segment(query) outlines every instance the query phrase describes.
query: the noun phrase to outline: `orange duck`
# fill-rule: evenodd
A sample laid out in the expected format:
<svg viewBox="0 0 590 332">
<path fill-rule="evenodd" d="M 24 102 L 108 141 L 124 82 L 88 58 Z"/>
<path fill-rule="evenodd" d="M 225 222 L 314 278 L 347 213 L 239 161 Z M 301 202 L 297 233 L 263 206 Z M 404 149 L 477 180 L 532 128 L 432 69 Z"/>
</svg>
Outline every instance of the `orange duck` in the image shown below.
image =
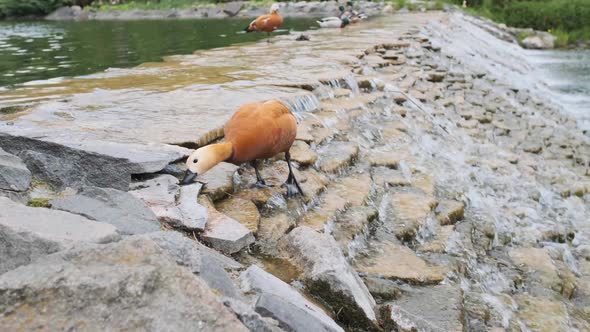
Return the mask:
<svg viewBox="0 0 590 332">
<path fill-rule="evenodd" d="M 288 178 L 283 185 L 287 187 L 287 195 L 291 196 L 303 193 L 293 173 L 289 151 L 296 137 L 297 125 L 295 117 L 285 105 L 276 99 L 271 101 L 251 103 L 241 106 L 227 123 L 224 128 L 225 142 L 208 145 L 198 149 L 191 154 L 186 161 L 187 169 L 185 176 L 181 183 L 186 184 L 191 183 L 196 176 L 204 173 L 216 165 L 224 161 L 238 165 L 249 161 L 255 170 L 257 179 L 256 186 L 267 186 L 260 174 L 257 167 L 257 160 L 270 158 L 284 151 L 289 170 Z"/>
<path fill-rule="evenodd" d="M 260 16 L 250 23 L 250 25 L 244 30 L 247 32 L 266 32 L 270 39 L 270 33 L 274 31 L 282 25 L 283 21 L 282 15 L 278 14 L 279 6 L 278 4 L 273 4 L 270 9 L 270 14 Z"/>
</svg>

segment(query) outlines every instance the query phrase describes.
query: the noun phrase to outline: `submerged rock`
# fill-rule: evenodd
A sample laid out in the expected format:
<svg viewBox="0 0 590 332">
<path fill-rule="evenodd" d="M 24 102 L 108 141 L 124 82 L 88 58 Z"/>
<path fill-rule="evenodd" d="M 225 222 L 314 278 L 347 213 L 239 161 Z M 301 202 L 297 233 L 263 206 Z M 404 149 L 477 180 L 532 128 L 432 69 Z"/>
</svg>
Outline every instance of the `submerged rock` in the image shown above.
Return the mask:
<svg viewBox="0 0 590 332">
<path fill-rule="evenodd" d="M 416 235 L 419 228 L 425 223 L 427 218 L 431 215 L 433 210 L 437 203 L 432 197 L 418 192 L 398 192 L 391 196 L 390 204 L 392 213 L 388 217 L 388 221 L 392 224 L 394 233 L 398 239 L 406 241 L 411 241 Z"/>
<path fill-rule="evenodd" d="M 255 310 L 263 316 L 272 318 L 280 322 L 279 326 L 284 329 L 290 331 L 344 331 L 335 322 L 318 307 L 304 297 L 296 290 L 289 285 L 255 265 L 253 265 L 240 275 L 241 287 L 245 293 L 254 293 L 258 296 L 255 302 Z"/>
<path fill-rule="evenodd" d="M 238 221 L 254 234 L 258 231 L 261 216 L 255 204 L 250 200 L 232 197 L 217 204 L 216 207 L 222 213 Z"/>
<path fill-rule="evenodd" d="M 13 269 L 21 265 L 25 265 L 42 256 L 68 248 L 81 243 L 106 243 L 121 239 L 114 226 L 107 223 L 93 221 L 81 216 L 61 211 L 56 211 L 43 208 L 33 208 L 18 204 L 4 197 L 0 197 L 0 274 Z"/>
<path fill-rule="evenodd" d="M 206 228 L 202 235 L 203 240 L 209 244 L 215 249 L 227 254 L 233 254 L 252 244 L 255 240 L 254 236 L 248 228 L 236 220 L 221 213 L 215 209 L 210 201 L 207 206 L 208 210 L 208 218 Z"/>
<path fill-rule="evenodd" d="M 129 235 L 153 232 L 160 230 L 160 225 L 155 214 L 140 200 L 129 193 L 110 188 L 84 187 L 77 195 L 62 197 L 52 200 L 51 203 L 53 209 L 62 210 L 81 215 L 93 220 L 111 224 L 116 227 L 119 232 Z"/>
<path fill-rule="evenodd" d="M 24 191 L 30 186 L 32 175 L 20 158 L 6 152 L 0 148 L 0 189 L 15 191 Z"/>
<path fill-rule="evenodd" d="M 197 327 L 209 331 L 249 331 L 218 300 L 216 296 L 200 278 L 171 261 L 154 242 L 143 239 L 130 239 L 114 244 L 82 249 L 75 249 L 59 254 L 55 254 L 35 263 L 4 274 L 0 278 L 0 325 L 9 330 L 76 330 L 80 329 L 101 330 L 161 330 L 192 331 Z"/>
<path fill-rule="evenodd" d="M 338 313 L 336 319 L 351 328 L 370 330 L 375 328 L 376 316 L 374 310 L 376 304 L 365 285 L 357 274 L 350 266 L 344 257 L 336 242 L 331 236 L 318 233 L 307 227 L 298 227 L 285 236 L 280 244 L 282 251 L 298 266 L 304 271 L 303 281 L 309 291 L 315 296 L 320 298 L 331 307 L 333 311 Z"/>
</svg>

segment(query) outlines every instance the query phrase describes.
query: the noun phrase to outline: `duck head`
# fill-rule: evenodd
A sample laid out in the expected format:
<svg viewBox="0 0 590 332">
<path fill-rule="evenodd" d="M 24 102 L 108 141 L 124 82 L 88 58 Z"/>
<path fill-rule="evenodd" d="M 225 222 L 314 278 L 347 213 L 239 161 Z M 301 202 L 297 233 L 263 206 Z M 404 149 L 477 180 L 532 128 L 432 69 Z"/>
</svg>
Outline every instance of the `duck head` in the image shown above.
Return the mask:
<svg viewBox="0 0 590 332">
<path fill-rule="evenodd" d="M 348 25 L 350 24 L 350 19 L 347 17 L 343 17 L 341 20 L 341 26 L 339 27 L 343 28 Z"/>
<path fill-rule="evenodd" d="M 270 8 L 270 12 L 271 14 L 275 14 L 278 13 L 279 9 L 279 4 L 275 3 L 273 4 L 272 4 Z"/>
<path fill-rule="evenodd" d="M 233 153 L 232 143 L 225 143 L 213 144 L 200 148 L 195 151 L 188 157 L 186 162 L 187 170 L 181 184 L 184 185 L 192 183 L 197 176 L 204 173 L 218 164 L 231 158 Z"/>
</svg>

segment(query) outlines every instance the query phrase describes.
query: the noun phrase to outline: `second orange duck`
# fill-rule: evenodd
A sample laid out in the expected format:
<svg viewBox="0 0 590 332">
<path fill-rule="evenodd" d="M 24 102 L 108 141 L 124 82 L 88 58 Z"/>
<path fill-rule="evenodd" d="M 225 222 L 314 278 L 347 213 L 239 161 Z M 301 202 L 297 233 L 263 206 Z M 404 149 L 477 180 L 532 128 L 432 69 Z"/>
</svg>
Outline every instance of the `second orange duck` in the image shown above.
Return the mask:
<svg viewBox="0 0 590 332">
<path fill-rule="evenodd" d="M 293 173 L 289 151 L 295 139 L 297 131 L 297 123 L 295 117 L 285 105 L 276 99 L 270 101 L 245 104 L 238 109 L 224 127 L 225 142 L 208 145 L 198 149 L 191 154 L 186 161 L 187 169 L 182 185 L 191 183 L 196 176 L 204 173 L 216 165 L 224 161 L 238 165 L 249 161 L 255 169 L 258 186 L 266 186 L 265 182 L 258 171 L 257 160 L 270 158 L 280 153 L 284 153 L 289 169 L 289 176 L 284 184 L 287 188 L 288 197 L 298 194 L 304 195 Z"/>
<path fill-rule="evenodd" d="M 282 16 L 278 12 L 279 8 L 279 4 L 273 4 L 270 9 L 270 14 L 260 16 L 250 23 L 250 25 L 244 30 L 247 32 L 266 32 L 270 38 L 270 33 L 274 31 L 279 28 L 283 24 L 283 20 Z M 270 43 L 270 39 L 268 40 Z"/>
</svg>

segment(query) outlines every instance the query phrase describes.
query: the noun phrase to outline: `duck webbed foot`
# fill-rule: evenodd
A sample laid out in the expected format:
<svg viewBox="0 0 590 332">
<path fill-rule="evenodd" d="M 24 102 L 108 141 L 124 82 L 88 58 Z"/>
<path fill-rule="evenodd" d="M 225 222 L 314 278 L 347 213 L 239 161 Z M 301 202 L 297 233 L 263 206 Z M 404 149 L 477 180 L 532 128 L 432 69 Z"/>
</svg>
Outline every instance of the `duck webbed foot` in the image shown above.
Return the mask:
<svg viewBox="0 0 590 332">
<path fill-rule="evenodd" d="M 252 160 L 251 165 L 254 169 L 256 174 L 257 181 L 253 186 L 253 187 L 262 188 L 266 188 L 273 187 L 273 185 L 267 184 L 263 178 L 262 177 L 258 169 L 258 163 L 257 161 L 253 161 Z"/>
</svg>

